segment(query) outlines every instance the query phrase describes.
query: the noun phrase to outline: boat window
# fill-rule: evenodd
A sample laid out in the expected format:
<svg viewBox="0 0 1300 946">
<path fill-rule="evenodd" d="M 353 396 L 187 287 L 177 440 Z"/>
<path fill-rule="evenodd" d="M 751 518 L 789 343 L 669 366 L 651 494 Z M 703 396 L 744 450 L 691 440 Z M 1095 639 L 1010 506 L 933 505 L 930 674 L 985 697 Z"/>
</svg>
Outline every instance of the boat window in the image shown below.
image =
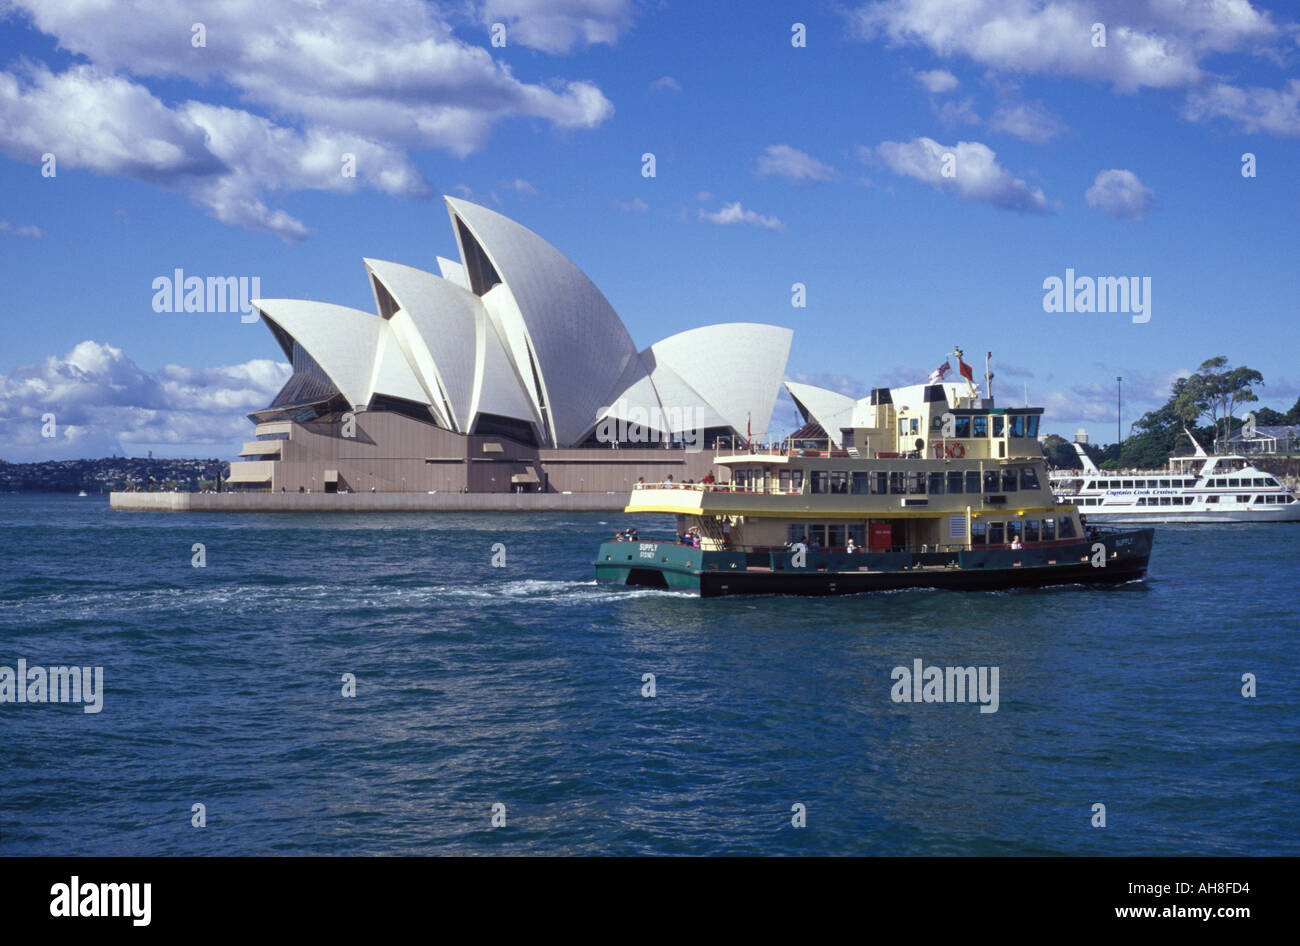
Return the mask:
<svg viewBox="0 0 1300 946">
<path fill-rule="evenodd" d="M 824 524 L 813 524 L 809 527 L 810 543 L 813 547 L 824 548 L 826 544 L 826 528 Z"/>
<path fill-rule="evenodd" d="M 1228 480 L 1228 484 L 1229 488 L 1235 488 L 1240 486 L 1240 479 L 1235 477 Z"/>
<path fill-rule="evenodd" d="M 811 488 L 810 492 L 814 494 L 828 493 L 829 475 L 828 471 L 811 471 Z"/>
<path fill-rule="evenodd" d="M 747 487 L 748 479 L 748 471 L 742 468 L 738 468 L 733 471 L 733 485 L 738 490 L 742 490 Z"/>
<path fill-rule="evenodd" d="M 1039 424 L 1040 419 L 1038 415 L 1031 415 L 1026 417 L 1026 436 L 1032 438 L 1037 438 L 1038 434 Z"/>
<path fill-rule="evenodd" d="M 966 471 L 965 478 L 965 492 L 973 494 L 980 492 L 980 478 L 979 471 Z"/>
<path fill-rule="evenodd" d="M 1062 539 L 1075 537 L 1075 533 L 1074 519 L 1071 517 L 1062 517 L 1060 521 L 1059 531 L 1059 535 Z"/>
<path fill-rule="evenodd" d="M 954 494 L 959 494 L 963 492 L 963 474 L 959 471 L 950 471 L 947 475 L 948 492 Z"/>
<path fill-rule="evenodd" d="M 910 433 L 914 435 L 918 434 L 919 430 L 919 418 L 912 418 L 910 421 Z"/>
<path fill-rule="evenodd" d="M 985 545 L 987 541 L 987 527 L 985 522 L 977 519 L 971 521 L 971 529 L 970 540 L 972 545 Z"/>
<path fill-rule="evenodd" d="M 1096 485 L 1094 481 L 1088 481 L 1084 487 L 1085 490 L 1091 490 L 1096 488 Z"/>
<path fill-rule="evenodd" d="M 983 477 L 983 491 L 987 493 L 998 493 L 1001 480 L 999 470 L 985 470 Z"/>
<path fill-rule="evenodd" d="M 1265 485 L 1271 487 L 1276 487 L 1280 484 L 1272 477 L 1267 477 L 1265 480 Z"/>
<path fill-rule="evenodd" d="M 990 545 L 999 545 L 1004 544 L 1004 524 L 1001 522 L 989 522 L 988 541 Z"/>
<path fill-rule="evenodd" d="M 959 439 L 970 438 L 971 434 L 971 418 L 968 416 L 960 416 L 955 418 L 955 437 Z"/>
<path fill-rule="evenodd" d="M 1035 519 L 1025 520 L 1024 527 L 1025 534 L 1024 541 L 1029 542 L 1035 542 L 1039 541 L 1039 522 Z"/>
<path fill-rule="evenodd" d="M 781 492 L 790 492 L 790 469 L 783 469 L 779 471 L 778 478 L 778 486 Z"/>
<path fill-rule="evenodd" d="M 1146 480 L 1136 480 L 1135 483 L 1135 488 L 1147 488 L 1148 484 Z M 1152 481 L 1152 485 L 1154 485 L 1154 481 Z"/>
<path fill-rule="evenodd" d="M 1185 505 L 1184 497 L 1178 496 L 1174 496 L 1172 503 L 1174 505 Z"/>
<path fill-rule="evenodd" d="M 1008 492 L 1016 491 L 1018 487 L 1017 471 L 1013 468 L 1008 468 L 1001 471 L 1001 491 Z"/>
<path fill-rule="evenodd" d="M 1010 436 L 1014 438 L 1020 438 L 1025 436 L 1025 419 L 1024 415 L 1014 414 L 1009 419 Z"/>
<path fill-rule="evenodd" d="M 848 475 L 847 471 L 832 471 L 830 480 L 832 493 L 842 494 L 848 492 Z"/>
<path fill-rule="evenodd" d="M 855 494 L 864 494 L 870 492 L 870 473 L 854 471 L 852 475 L 851 491 Z"/>
<path fill-rule="evenodd" d="M 1160 497 L 1160 505 L 1165 506 L 1171 505 L 1171 497 Z"/>
<path fill-rule="evenodd" d="M 977 438 L 985 438 L 988 434 L 988 417 L 985 415 L 974 416 L 972 427 L 973 436 Z"/>
<path fill-rule="evenodd" d="M 1277 498 L 1273 495 L 1269 495 L 1262 498 L 1266 504 L 1274 504 Z"/>
<path fill-rule="evenodd" d="M 845 548 L 845 526 L 842 524 L 828 524 L 828 540 L 830 548 Z"/>
<path fill-rule="evenodd" d="M 945 493 L 945 474 L 942 472 L 931 472 L 929 475 L 929 482 L 928 489 L 930 494 L 935 495 L 940 495 Z"/>
<path fill-rule="evenodd" d="M 792 544 L 806 540 L 806 528 L 804 523 L 791 523 L 787 525 L 788 543 Z"/>
<path fill-rule="evenodd" d="M 1021 522 L 1017 521 L 1008 521 L 1006 525 L 1006 539 L 1008 543 L 1020 538 L 1022 531 Z"/>
<path fill-rule="evenodd" d="M 852 524 L 847 527 L 848 538 L 852 540 L 856 546 L 861 547 L 865 545 L 865 524 Z"/>
<path fill-rule="evenodd" d="M 1001 415 L 993 415 L 993 436 L 998 437 L 1003 436 L 1005 427 L 1005 418 Z"/>
<path fill-rule="evenodd" d="M 796 469 L 791 471 L 791 485 L 792 491 L 802 492 L 804 479 L 803 469 Z"/>
<path fill-rule="evenodd" d="M 1032 467 L 1024 467 L 1020 469 L 1020 488 L 1024 490 L 1035 490 L 1040 488 L 1040 484 L 1037 475 L 1036 470 Z"/>
<path fill-rule="evenodd" d="M 1042 520 L 1042 537 L 1043 541 L 1054 541 L 1056 537 L 1055 522 L 1055 518 L 1046 518 Z"/>
<path fill-rule="evenodd" d="M 1166 479 L 1159 479 L 1159 488 L 1170 488 L 1170 480 Z"/>
<path fill-rule="evenodd" d="M 1250 499 L 1250 495 L 1238 495 L 1235 500 L 1239 503 L 1249 503 Z"/>
<path fill-rule="evenodd" d="M 905 493 L 905 474 L 901 472 L 890 472 L 889 476 L 890 494 L 900 495 Z"/>
<path fill-rule="evenodd" d="M 1136 506 L 1145 506 L 1147 503 L 1146 497 L 1139 497 L 1136 501 Z"/>
<path fill-rule="evenodd" d="M 908 480 L 908 494 L 924 494 L 926 489 L 926 474 L 923 472 L 917 472 L 909 475 Z"/>
<path fill-rule="evenodd" d="M 1123 480 L 1119 482 L 1122 484 L 1121 488 L 1126 489 L 1134 489 L 1134 480 Z"/>
<path fill-rule="evenodd" d="M 871 483 L 871 492 L 874 494 L 884 494 L 887 492 L 888 476 L 887 472 L 875 472 L 871 474 L 872 478 Z"/>
<path fill-rule="evenodd" d="M 1257 487 L 1261 487 L 1265 486 L 1270 485 L 1266 478 L 1254 478 L 1254 485 Z"/>
<path fill-rule="evenodd" d="M 1205 503 L 1219 503 L 1219 496 L 1215 495 L 1205 496 Z"/>
</svg>

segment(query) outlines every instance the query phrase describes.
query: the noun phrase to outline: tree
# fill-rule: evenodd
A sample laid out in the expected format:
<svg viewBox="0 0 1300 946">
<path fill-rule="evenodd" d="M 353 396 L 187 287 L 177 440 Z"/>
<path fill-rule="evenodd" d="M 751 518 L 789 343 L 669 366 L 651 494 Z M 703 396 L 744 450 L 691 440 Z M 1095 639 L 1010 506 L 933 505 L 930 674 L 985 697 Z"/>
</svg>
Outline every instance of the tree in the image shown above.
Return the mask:
<svg viewBox="0 0 1300 946">
<path fill-rule="evenodd" d="M 1239 405 L 1259 401 L 1251 387 L 1263 384 L 1262 375 L 1257 371 L 1244 366 L 1230 368 L 1226 356 L 1217 356 L 1204 362 L 1186 382 L 1173 402 L 1175 413 L 1191 421 L 1207 415 L 1211 420 L 1215 433 L 1215 450 L 1219 450 L 1231 432 L 1231 421 Z"/>
</svg>

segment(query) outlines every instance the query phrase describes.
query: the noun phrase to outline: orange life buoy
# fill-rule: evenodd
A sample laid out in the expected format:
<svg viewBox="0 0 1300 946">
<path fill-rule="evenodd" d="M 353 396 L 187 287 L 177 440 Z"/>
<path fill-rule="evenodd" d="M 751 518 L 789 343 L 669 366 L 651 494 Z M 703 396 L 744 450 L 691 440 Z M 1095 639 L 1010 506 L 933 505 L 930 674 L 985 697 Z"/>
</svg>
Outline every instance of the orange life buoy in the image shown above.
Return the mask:
<svg viewBox="0 0 1300 946">
<path fill-rule="evenodd" d="M 933 445 L 935 458 L 938 459 L 944 457 L 944 446 L 942 442 L 936 441 Z"/>
<path fill-rule="evenodd" d="M 960 442 L 956 442 L 948 446 L 947 451 L 947 456 L 954 458 L 963 458 L 965 453 L 964 445 Z"/>
</svg>

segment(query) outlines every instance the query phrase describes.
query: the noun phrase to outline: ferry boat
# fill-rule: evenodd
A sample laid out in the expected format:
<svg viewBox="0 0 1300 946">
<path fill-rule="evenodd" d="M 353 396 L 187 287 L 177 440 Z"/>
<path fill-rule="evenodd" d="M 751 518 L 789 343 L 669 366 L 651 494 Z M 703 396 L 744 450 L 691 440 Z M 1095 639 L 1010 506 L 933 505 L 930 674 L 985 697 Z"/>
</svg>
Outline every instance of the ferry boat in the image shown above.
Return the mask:
<svg viewBox="0 0 1300 946">
<path fill-rule="evenodd" d="M 681 590 L 707 596 L 746 594 L 834 595 L 912 588 L 982 591 L 1076 583 L 1112 585 L 1139 579 L 1148 568 L 1153 529 L 1103 530 L 1086 524 L 1075 504 L 1058 502 L 1052 493 L 1037 432 L 1043 408 L 996 407 L 967 377 L 968 381 L 874 389 L 857 426 L 841 430 L 841 449 L 804 449 L 792 441 L 773 446 L 748 445 L 715 452 L 716 482 L 636 484 L 625 508 L 626 513 L 675 515 L 676 534 L 669 538 L 603 542 L 594 563 L 598 581 Z"/>
<path fill-rule="evenodd" d="M 1116 524 L 1157 523 L 1300 522 L 1300 501 L 1270 473 L 1256 469 L 1246 457 L 1233 454 L 1208 455 L 1190 432 L 1183 430 L 1196 451 L 1191 455 L 1170 457 L 1167 469 L 1112 472 L 1098 469 L 1079 442 L 1073 443 L 1083 469 L 1051 472 L 1050 481 L 1057 501 L 1074 503 L 1091 521 Z"/>
</svg>

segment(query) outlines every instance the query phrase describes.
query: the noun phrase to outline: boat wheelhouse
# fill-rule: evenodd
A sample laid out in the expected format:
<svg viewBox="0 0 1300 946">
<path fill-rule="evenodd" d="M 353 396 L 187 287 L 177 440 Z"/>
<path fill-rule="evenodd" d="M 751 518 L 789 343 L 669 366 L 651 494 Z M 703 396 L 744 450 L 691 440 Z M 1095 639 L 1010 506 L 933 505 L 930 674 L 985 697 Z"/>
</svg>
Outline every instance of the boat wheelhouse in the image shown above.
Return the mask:
<svg viewBox="0 0 1300 946">
<path fill-rule="evenodd" d="M 1166 469 L 1113 471 L 1099 470 L 1078 441 L 1073 444 L 1083 469 L 1051 472 L 1050 483 L 1058 501 L 1072 503 L 1092 521 L 1112 523 L 1157 523 L 1300 522 L 1300 501 L 1274 475 L 1255 467 L 1247 457 L 1233 454 L 1208 454 L 1189 432 L 1185 432 L 1195 448 L 1195 454 L 1171 457 Z"/>
<path fill-rule="evenodd" d="M 599 580 L 693 590 L 705 595 L 748 593 L 833 594 L 912 587 L 976 590 L 1081 582 L 1116 583 L 1140 577 L 1146 571 L 1153 531 L 1105 532 L 1086 526 L 1074 504 L 1058 502 L 1052 493 L 1038 439 L 1042 408 L 998 407 L 968 382 L 877 388 L 834 439 L 840 449 L 809 449 L 799 441 L 716 452 L 714 482 L 637 484 L 625 512 L 673 514 L 677 533 L 671 541 L 604 542 L 594 563 Z"/>
</svg>

